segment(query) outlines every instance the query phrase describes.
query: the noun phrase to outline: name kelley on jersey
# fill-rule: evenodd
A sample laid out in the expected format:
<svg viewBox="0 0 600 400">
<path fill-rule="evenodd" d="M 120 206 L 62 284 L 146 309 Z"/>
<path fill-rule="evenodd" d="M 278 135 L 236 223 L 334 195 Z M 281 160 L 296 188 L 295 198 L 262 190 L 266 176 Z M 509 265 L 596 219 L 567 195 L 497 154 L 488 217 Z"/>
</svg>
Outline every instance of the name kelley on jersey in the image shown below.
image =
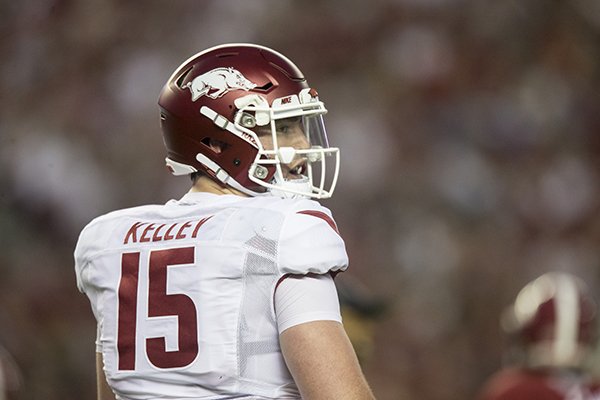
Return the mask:
<svg viewBox="0 0 600 400">
<path fill-rule="evenodd" d="M 168 224 L 147 222 L 136 222 L 130 227 L 123 240 L 123 244 L 166 241 L 175 240 L 179 240 L 187 238 L 196 238 L 200 227 L 212 217 L 208 217 L 202 219 Z"/>
</svg>

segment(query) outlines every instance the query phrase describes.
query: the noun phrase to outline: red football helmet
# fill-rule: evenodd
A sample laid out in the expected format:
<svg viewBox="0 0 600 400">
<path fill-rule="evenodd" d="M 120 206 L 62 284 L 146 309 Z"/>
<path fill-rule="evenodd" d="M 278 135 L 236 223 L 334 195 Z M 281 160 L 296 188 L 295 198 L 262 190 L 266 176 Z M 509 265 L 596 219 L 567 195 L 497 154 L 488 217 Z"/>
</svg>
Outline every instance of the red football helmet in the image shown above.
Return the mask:
<svg viewBox="0 0 600 400">
<path fill-rule="evenodd" d="M 166 163 L 174 175 L 181 175 L 203 171 L 213 178 L 250 196 L 266 194 L 297 195 L 315 198 L 326 198 L 332 195 L 339 171 L 339 149 L 329 147 L 322 117 L 327 112 L 316 91 L 309 87 L 302 73 L 289 59 L 272 49 L 252 44 L 228 44 L 211 48 L 193 56 L 176 69 L 164 87 L 158 100 L 164 141 L 167 151 Z M 278 144 L 280 122 L 292 119 L 299 122 L 307 144 L 303 149 Z M 295 169 L 296 179 L 285 179 L 282 165 L 299 165 L 298 159 L 302 160 L 301 166 Z M 273 143 L 267 147 L 259 140 L 259 132 L 269 131 Z M 334 172 L 326 171 L 326 159 L 332 160 Z M 220 143 L 218 152 L 210 143 Z"/>
<path fill-rule="evenodd" d="M 532 367 L 581 367 L 595 343 L 597 330 L 596 303 L 590 295 L 588 288 L 582 280 L 570 274 L 554 272 L 543 275 L 526 285 L 519 293 L 513 305 L 507 309 L 503 319 L 503 326 L 507 332 L 515 335 L 525 350 L 526 363 Z"/>
</svg>

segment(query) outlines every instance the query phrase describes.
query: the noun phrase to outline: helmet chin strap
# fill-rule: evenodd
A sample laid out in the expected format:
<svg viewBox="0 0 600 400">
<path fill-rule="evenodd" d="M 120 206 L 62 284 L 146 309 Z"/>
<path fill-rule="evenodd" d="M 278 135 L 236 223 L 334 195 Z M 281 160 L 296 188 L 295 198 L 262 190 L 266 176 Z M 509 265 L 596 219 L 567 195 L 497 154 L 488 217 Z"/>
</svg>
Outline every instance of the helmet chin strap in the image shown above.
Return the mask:
<svg viewBox="0 0 600 400">
<path fill-rule="evenodd" d="M 200 153 L 198 153 L 195 158 L 207 168 L 212 171 L 216 179 L 222 183 L 222 184 L 227 185 L 243 193 L 252 197 L 255 196 L 263 195 L 263 193 L 258 193 L 250 190 L 241 185 L 217 164 L 204 155 Z"/>
</svg>

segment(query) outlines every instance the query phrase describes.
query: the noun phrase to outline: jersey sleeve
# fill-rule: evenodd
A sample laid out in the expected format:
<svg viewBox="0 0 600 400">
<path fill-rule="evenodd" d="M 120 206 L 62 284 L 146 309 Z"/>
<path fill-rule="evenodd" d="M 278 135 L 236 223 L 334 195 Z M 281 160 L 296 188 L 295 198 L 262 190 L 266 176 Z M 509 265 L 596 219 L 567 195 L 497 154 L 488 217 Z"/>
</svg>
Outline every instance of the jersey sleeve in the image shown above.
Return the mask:
<svg viewBox="0 0 600 400">
<path fill-rule="evenodd" d="M 103 231 L 101 224 L 96 223 L 96 219 L 84 228 L 80 234 L 74 253 L 76 281 L 78 289 L 87 296 L 90 301 L 92 312 L 98 324 L 96 342 L 96 352 L 102 352 L 102 346 L 100 340 L 100 328 L 102 321 L 99 310 L 102 306 L 99 300 L 99 290 L 93 282 L 95 273 L 94 268 L 93 257 L 100 252 L 105 244 L 107 235 Z"/>
<path fill-rule="evenodd" d="M 107 230 L 103 223 L 103 217 L 98 217 L 90 222 L 81 232 L 78 239 L 74 252 L 74 256 L 76 280 L 78 289 L 84 293 L 88 282 L 87 276 L 92 259 L 95 255 L 104 250 L 109 239 L 111 232 Z"/>
<path fill-rule="evenodd" d="M 292 211 L 288 212 L 284 220 L 279 241 L 278 256 L 278 262 L 281 274 L 305 274 L 312 273 L 321 274 L 346 270 L 348 265 L 348 258 L 344 242 L 333 219 L 330 211 L 326 208 L 313 201 L 302 201 L 297 203 Z"/>
<path fill-rule="evenodd" d="M 317 275 L 311 274 L 302 276 L 288 276 L 280 282 L 275 293 L 275 306 L 278 329 L 280 334 L 287 329 L 300 324 L 308 322 L 325 320 L 341 322 L 342 320 L 337 292 L 333 278 L 329 275 Z"/>
</svg>

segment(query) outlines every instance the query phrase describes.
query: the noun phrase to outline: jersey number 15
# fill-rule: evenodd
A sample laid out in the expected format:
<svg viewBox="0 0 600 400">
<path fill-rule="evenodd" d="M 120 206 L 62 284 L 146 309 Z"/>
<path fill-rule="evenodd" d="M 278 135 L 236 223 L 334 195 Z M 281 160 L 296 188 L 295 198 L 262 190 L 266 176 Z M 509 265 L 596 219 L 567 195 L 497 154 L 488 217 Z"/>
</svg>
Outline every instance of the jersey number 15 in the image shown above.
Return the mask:
<svg viewBox="0 0 600 400">
<path fill-rule="evenodd" d="M 194 247 L 185 247 L 162 250 L 155 250 L 150 253 L 148 268 L 148 317 L 177 316 L 178 326 L 178 351 L 166 351 L 166 337 L 145 338 L 145 349 L 148 360 L 157 368 L 172 368 L 185 367 L 194 361 L 198 353 L 197 326 L 197 317 L 196 308 L 191 298 L 184 294 L 167 294 L 167 276 L 168 266 L 187 265 L 193 264 L 195 258 Z M 134 370 L 136 357 L 137 308 L 139 271 L 140 267 L 140 252 L 122 253 L 121 278 L 118 291 L 118 306 L 117 349 L 119 357 L 119 370 Z"/>
</svg>

